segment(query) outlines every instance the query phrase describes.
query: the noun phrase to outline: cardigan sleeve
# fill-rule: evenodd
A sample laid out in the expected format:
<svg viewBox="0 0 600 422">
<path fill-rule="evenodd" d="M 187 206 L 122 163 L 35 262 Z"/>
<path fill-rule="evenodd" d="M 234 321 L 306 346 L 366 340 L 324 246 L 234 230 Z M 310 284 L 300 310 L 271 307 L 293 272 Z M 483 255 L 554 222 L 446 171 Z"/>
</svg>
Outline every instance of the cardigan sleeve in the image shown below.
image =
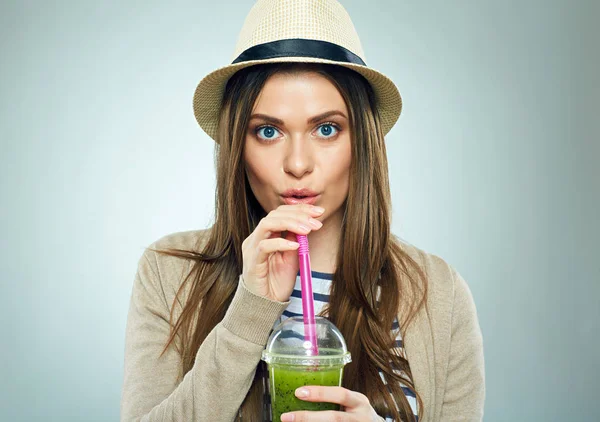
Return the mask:
<svg viewBox="0 0 600 422">
<path fill-rule="evenodd" d="M 444 397 L 441 415 L 441 421 L 482 421 L 485 395 L 485 382 L 483 344 L 482 335 L 477 316 L 477 312 L 470 289 L 464 279 L 453 270 L 454 282 L 454 295 L 450 351 Z"/>
<path fill-rule="evenodd" d="M 146 251 L 140 260 L 133 287 L 127 321 L 125 346 L 124 378 L 121 402 L 121 421 L 159 421 L 208 420 L 233 421 L 251 385 L 256 368 L 272 327 L 289 302 L 276 302 L 255 295 L 244 287 L 242 276 L 232 302 L 223 320 L 216 325 L 199 348 L 192 369 L 181 379 L 181 355 L 175 348 L 170 346 L 163 356 L 159 357 L 168 339 L 170 310 L 164 292 L 165 278 L 177 274 L 160 274 L 156 253 Z"/>
</svg>

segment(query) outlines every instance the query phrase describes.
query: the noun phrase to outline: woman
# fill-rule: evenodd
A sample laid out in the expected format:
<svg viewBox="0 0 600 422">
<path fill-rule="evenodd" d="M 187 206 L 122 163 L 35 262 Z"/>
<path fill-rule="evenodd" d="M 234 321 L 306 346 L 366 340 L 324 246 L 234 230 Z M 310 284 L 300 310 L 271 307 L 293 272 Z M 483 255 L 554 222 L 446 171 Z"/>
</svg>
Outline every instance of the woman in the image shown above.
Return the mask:
<svg viewBox="0 0 600 422">
<path fill-rule="evenodd" d="M 133 289 L 127 327 L 125 373 L 121 414 L 122 420 L 174 421 L 178 420 L 257 421 L 270 419 L 270 406 L 265 386 L 266 372 L 260 357 L 272 327 L 298 310 L 298 267 L 296 234 L 308 234 L 317 311 L 330 319 L 343 333 L 354 361 L 345 367 L 342 387 L 306 387 L 295 392 L 303 400 L 340 403 L 341 412 L 294 412 L 282 415 L 282 421 L 479 420 L 483 419 L 484 383 L 482 340 L 472 297 L 464 280 L 443 260 L 402 242 L 390 234 L 390 198 L 384 137 L 399 116 L 402 102 L 392 81 L 364 64 L 362 49 L 350 19 L 340 4 L 332 0 L 259 0 L 245 21 L 232 64 L 212 73 L 200 82 L 193 101 L 198 124 L 217 142 L 217 182 L 215 224 L 208 230 L 172 234 L 151 245 L 141 258 Z"/>
</svg>

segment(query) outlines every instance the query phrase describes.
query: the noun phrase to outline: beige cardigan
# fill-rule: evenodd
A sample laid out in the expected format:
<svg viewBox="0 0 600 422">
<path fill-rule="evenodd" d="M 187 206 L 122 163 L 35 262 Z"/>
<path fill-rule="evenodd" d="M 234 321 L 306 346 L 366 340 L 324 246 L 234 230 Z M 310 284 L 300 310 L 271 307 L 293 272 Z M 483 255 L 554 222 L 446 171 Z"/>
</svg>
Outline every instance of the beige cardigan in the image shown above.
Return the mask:
<svg viewBox="0 0 600 422">
<path fill-rule="evenodd" d="M 169 333 L 169 312 L 180 283 L 191 267 L 191 261 L 161 255 L 147 250 L 140 259 L 134 282 L 126 328 L 124 375 L 121 405 L 121 421 L 233 421 L 251 383 L 271 328 L 290 302 L 276 302 L 254 295 L 246 289 L 242 281 L 224 318 L 212 331 L 199 348 L 193 368 L 182 379 L 180 354 L 172 347 L 159 359 Z M 403 248 L 425 269 L 429 282 L 428 307 L 419 313 L 404 337 L 404 344 L 416 388 L 424 401 L 424 412 L 418 416 L 421 422 L 446 421 L 482 421 L 485 394 L 483 344 L 475 306 L 469 288 L 463 279 L 443 260 L 404 243 Z M 175 248 L 199 250 L 206 239 L 206 231 L 189 231 L 166 236 L 151 245 L 154 249 Z M 175 316 L 182 310 L 178 306 Z"/>
</svg>

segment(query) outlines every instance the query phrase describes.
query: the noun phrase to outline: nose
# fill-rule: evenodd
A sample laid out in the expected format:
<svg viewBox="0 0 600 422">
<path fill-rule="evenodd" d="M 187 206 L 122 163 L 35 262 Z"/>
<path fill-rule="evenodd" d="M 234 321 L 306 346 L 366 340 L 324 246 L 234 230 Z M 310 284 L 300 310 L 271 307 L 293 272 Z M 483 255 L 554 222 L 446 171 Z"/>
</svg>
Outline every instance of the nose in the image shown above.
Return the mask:
<svg viewBox="0 0 600 422">
<path fill-rule="evenodd" d="M 287 143 L 284 161 L 284 171 L 287 173 L 292 175 L 297 178 L 300 178 L 313 171 L 314 165 L 314 153 L 310 141 L 301 136 L 296 136 L 291 138 Z"/>
</svg>

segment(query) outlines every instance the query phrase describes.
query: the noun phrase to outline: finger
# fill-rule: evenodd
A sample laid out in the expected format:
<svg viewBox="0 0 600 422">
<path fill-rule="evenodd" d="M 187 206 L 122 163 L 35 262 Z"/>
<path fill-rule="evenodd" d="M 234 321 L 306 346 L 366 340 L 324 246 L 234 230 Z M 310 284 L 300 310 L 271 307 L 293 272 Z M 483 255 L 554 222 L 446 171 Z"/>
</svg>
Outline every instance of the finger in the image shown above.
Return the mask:
<svg viewBox="0 0 600 422">
<path fill-rule="evenodd" d="M 341 421 L 339 422 L 348 421 L 358 421 L 353 415 L 337 411 L 298 411 L 286 413 L 281 415 L 281 422 L 322 422 Z"/>
<path fill-rule="evenodd" d="M 290 241 L 286 239 L 280 238 L 275 238 L 271 239 L 265 239 L 259 242 L 257 246 L 258 255 L 257 260 L 260 263 L 266 261 L 269 255 L 275 252 L 279 252 L 290 251 L 298 249 L 299 245 L 297 242 Z"/>
<path fill-rule="evenodd" d="M 297 219 L 300 221 L 304 221 L 308 222 L 311 218 L 316 219 L 321 217 L 324 212 L 323 208 L 305 204 L 300 205 L 284 205 L 277 208 L 268 213 L 267 218 L 271 217 L 284 218 L 290 218 Z"/>
<path fill-rule="evenodd" d="M 312 231 L 320 229 L 323 226 L 321 222 L 311 217 L 283 217 L 267 216 L 257 226 L 258 231 L 257 234 L 259 239 L 265 239 L 270 237 L 274 233 L 278 233 L 286 231 L 298 234 L 306 235 Z"/>
<path fill-rule="evenodd" d="M 295 205 L 281 205 L 271 212 L 281 211 L 279 212 L 300 212 L 314 216 L 320 216 L 325 212 L 324 208 L 307 204 L 297 204 Z"/>
<path fill-rule="evenodd" d="M 302 224 L 298 219 L 279 217 L 269 215 L 261 220 L 257 226 L 254 233 L 253 233 L 258 241 L 271 238 L 280 237 L 282 233 L 289 231 L 300 234 L 308 234 L 311 230 L 308 224 Z"/>
<path fill-rule="evenodd" d="M 307 212 L 306 209 L 292 208 L 285 209 L 277 209 L 270 212 L 265 219 L 273 218 L 295 219 L 302 222 L 306 225 L 312 221 L 316 223 L 320 223 L 319 219 L 322 217 L 322 213 L 316 213 Z M 314 227 L 319 229 L 321 225 L 315 223 Z"/>
<path fill-rule="evenodd" d="M 308 386 L 298 388 L 295 393 L 298 398 L 302 400 L 314 402 L 326 402 L 339 404 L 343 406 L 347 409 L 357 408 L 363 406 L 370 406 L 368 398 L 364 395 L 358 392 L 352 391 L 342 387 L 322 386 Z"/>
</svg>

